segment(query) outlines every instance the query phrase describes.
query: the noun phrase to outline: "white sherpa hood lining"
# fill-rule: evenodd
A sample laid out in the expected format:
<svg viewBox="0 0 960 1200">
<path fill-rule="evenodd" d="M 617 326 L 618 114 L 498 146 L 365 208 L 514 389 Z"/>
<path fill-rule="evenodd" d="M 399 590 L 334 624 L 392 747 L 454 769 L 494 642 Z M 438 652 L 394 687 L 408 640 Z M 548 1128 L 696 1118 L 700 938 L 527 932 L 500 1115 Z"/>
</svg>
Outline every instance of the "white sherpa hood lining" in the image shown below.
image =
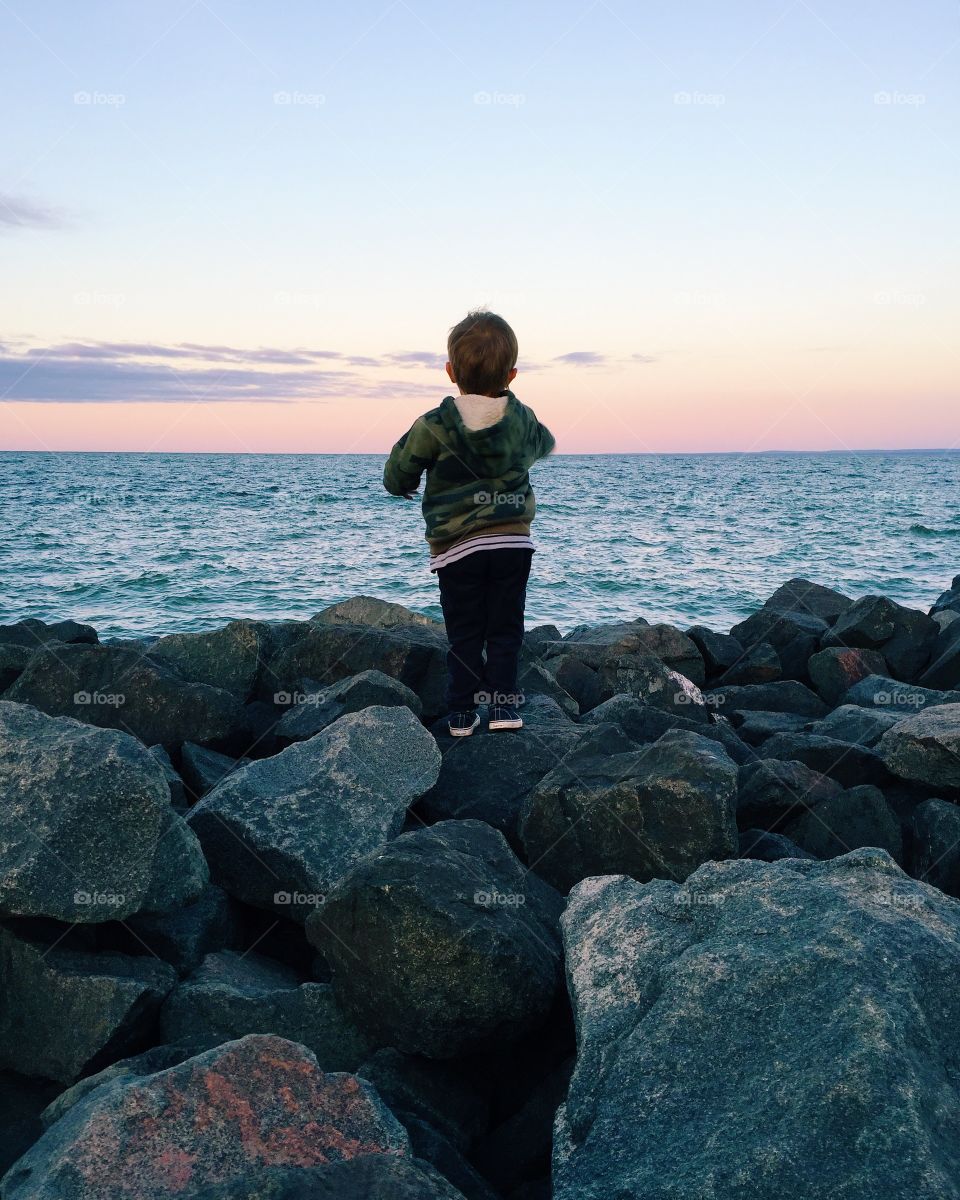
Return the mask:
<svg viewBox="0 0 960 1200">
<path fill-rule="evenodd" d="M 508 400 L 507 396 L 490 396 L 474 394 L 462 394 L 453 397 L 463 424 L 468 430 L 475 431 L 489 427 L 500 421 L 504 415 Z"/>
</svg>

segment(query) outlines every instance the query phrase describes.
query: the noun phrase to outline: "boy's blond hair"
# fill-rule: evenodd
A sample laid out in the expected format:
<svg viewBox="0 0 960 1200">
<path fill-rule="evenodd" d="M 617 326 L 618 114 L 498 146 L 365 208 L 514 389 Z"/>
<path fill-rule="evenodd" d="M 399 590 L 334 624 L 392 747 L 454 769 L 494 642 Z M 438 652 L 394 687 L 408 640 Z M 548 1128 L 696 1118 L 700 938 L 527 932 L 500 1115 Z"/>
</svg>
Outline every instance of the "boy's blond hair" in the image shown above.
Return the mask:
<svg viewBox="0 0 960 1200">
<path fill-rule="evenodd" d="M 491 311 L 472 311 L 450 330 L 447 344 L 448 356 L 457 385 L 465 394 L 496 395 L 505 389 L 509 373 L 516 365 L 518 357 L 518 342 L 513 330 L 503 318 Z"/>
</svg>

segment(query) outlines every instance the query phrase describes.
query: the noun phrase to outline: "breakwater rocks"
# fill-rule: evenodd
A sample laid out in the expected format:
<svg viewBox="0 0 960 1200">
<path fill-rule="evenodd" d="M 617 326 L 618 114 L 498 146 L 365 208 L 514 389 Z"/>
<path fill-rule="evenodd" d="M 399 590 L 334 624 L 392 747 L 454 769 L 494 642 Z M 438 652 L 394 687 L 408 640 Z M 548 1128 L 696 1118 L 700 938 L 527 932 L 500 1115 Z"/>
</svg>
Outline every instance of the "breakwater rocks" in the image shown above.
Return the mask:
<svg viewBox="0 0 960 1200">
<path fill-rule="evenodd" d="M 955 1063 L 960 1014 L 960 576 L 925 612 L 792 579 L 731 631 L 636 622 L 526 632 L 522 663 L 524 731 L 450 739 L 441 721 L 447 647 L 442 625 L 396 605 L 358 596 L 304 621 L 236 621 L 211 632 L 101 643 L 93 627 L 71 620 L 0 625 L 0 1199 L 5 1200 L 287 1200 L 347 1196 L 373 1200 L 560 1200 L 960 1197 L 960 1081 Z"/>
</svg>

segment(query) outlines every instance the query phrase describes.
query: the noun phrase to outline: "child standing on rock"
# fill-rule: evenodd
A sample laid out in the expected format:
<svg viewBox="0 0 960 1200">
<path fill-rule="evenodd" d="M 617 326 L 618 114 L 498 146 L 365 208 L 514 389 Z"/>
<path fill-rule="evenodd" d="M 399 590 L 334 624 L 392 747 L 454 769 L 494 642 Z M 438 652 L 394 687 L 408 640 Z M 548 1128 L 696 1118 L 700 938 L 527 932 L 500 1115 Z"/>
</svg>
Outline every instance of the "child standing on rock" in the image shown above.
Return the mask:
<svg viewBox="0 0 960 1200">
<path fill-rule="evenodd" d="M 446 397 L 439 406 L 419 417 L 393 447 L 383 473 L 386 491 L 410 499 L 426 471 L 422 509 L 430 551 L 430 570 L 437 574 L 448 639 L 448 725 L 452 736 L 468 736 L 479 726 L 478 704 L 488 703 L 490 730 L 521 729 L 517 675 L 523 635 L 526 587 L 534 548 L 529 533 L 536 506 L 528 474 L 531 465 L 554 450 L 555 437 L 508 388 L 517 374 L 518 342 L 507 321 L 494 313 L 471 312 L 449 333 L 447 375 L 461 394 Z"/>
</svg>

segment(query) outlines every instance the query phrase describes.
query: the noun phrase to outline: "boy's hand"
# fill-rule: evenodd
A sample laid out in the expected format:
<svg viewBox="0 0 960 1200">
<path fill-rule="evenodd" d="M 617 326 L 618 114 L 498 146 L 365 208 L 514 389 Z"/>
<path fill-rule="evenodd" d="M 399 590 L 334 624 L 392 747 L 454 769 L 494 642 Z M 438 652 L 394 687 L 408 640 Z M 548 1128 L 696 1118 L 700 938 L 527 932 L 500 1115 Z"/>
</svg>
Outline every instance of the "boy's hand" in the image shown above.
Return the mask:
<svg viewBox="0 0 960 1200">
<path fill-rule="evenodd" d="M 419 493 L 414 492 L 412 493 L 403 493 L 403 498 L 409 500 L 415 500 L 419 498 Z"/>
</svg>

